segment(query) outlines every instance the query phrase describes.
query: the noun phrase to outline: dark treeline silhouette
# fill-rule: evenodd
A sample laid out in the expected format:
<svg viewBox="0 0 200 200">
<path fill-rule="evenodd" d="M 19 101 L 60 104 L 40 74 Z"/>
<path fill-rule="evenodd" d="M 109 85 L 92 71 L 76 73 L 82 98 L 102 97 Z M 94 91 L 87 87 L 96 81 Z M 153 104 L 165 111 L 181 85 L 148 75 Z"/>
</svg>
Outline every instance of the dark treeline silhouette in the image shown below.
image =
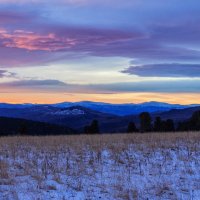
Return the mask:
<svg viewBox="0 0 200 200">
<path fill-rule="evenodd" d="M 175 127 L 174 122 L 172 119 L 163 120 L 159 117 L 156 117 L 155 121 L 154 122 L 153 131 L 158 132 L 171 132 L 175 131 Z"/>
<path fill-rule="evenodd" d="M 143 133 L 148 132 L 166 132 L 185 131 L 200 131 L 200 111 L 197 111 L 193 113 L 192 117 L 188 120 L 183 122 L 179 122 L 175 127 L 175 125 L 174 121 L 172 119 L 162 120 L 161 117 L 156 117 L 154 121 L 152 120 L 151 116 L 148 112 L 144 112 L 139 115 L 140 122 L 140 126 L 138 130 L 134 122 L 131 122 L 128 124 L 127 133 L 134 133 L 139 132 Z"/>
<path fill-rule="evenodd" d="M 154 132 L 166 132 L 185 131 L 200 131 L 200 111 L 196 111 L 188 121 L 180 122 L 175 124 L 173 120 L 172 119 L 162 120 L 159 116 L 157 117 L 153 120 L 149 112 L 144 112 L 139 115 L 140 125 L 137 127 L 135 123 L 132 121 L 129 122 L 127 128 L 126 132 L 129 133 L 136 133 L 141 132 L 139 133 Z M 99 124 L 98 120 L 93 120 L 89 126 L 85 126 L 84 129 L 84 133 L 87 134 L 96 134 L 100 133 Z"/>
<path fill-rule="evenodd" d="M 91 124 L 89 126 L 85 126 L 84 129 L 84 133 L 87 134 L 96 134 L 100 133 L 99 127 L 99 123 L 98 120 L 93 120 Z"/>
<path fill-rule="evenodd" d="M 200 129 L 200 111 L 195 111 L 197 112 L 194 112 L 192 116 L 188 121 L 180 122 L 179 122 L 177 130 L 180 131 L 199 131 Z"/>
<path fill-rule="evenodd" d="M 134 122 L 131 122 L 128 124 L 127 133 L 142 132 L 140 133 L 153 132 L 171 132 L 175 131 L 175 127 L 174 122 L 172 119 L 163 120 L 159 117 L 156 117 L 154 121 L 153 123 L 153 121 L 150 114 L 148 112 L 144 112 L 139 115 L 140 121 L 140 127 L 138 130 Z"/>
<path fill-rule="evenodd" d="M 148 112 L 144 112 L 139 115 L 139 124 L 135 125 L 134 121 L 130 121 L 127 125 L 126 132 L 129 133 L 134 133 L 141 132 L 139 133 L 154 132 L 164 132 L 187 131 L 200 131 L 200 110 L 195 112 L 194 112 L 191 118 L 186 121 L 173 123 L 175 122 L 171 119 L 164 120 L 158 116 L 156 118 L 152 118 Z M 12 118 L 0 117 L 0 136 L 13 135 L 58 135 L 75 134 L 80 133 L 73 130 L 67 127 L 64 127 L 57 125 L 46 123 L 33 121 L 29 120 L 19 119 Z M 84 127 L 84 134 L 99 134 L 101 132 L 99 126 L 99 121 L 95 119 L 91 123 L 91 124 Z M 124 129 L 117 131 L 116 133 L 123 132 Z"/>
<path fill-rule="evenodd" d="M 46 123 L 33 121 L 29 120 L 12 118 L 0 117 L 0 136 L 4 136 L 11 135 L 9 136 L 16 135 L 22 135 L 24 136 L 29 135 L 33 136 L 46 135 L 64 135 L 73 134 L 77 133 L 73 130 L 69 128 L 57 125 Z"/>
</svg>

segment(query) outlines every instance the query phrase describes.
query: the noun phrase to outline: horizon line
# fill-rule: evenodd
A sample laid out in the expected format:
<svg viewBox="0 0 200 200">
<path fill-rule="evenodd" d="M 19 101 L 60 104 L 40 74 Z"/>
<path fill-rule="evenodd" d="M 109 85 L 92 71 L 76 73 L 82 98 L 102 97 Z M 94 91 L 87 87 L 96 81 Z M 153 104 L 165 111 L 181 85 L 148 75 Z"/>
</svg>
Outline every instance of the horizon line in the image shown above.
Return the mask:
<svg viewBox="0 0 200 200">
<path fill-rule="evenodd" d="M 84 100 L 82 101 L 64 101 L 52 103 L 34 103 L 28 102 L 30 103 L 26 102 L 22 103 L 6 102 L 0 102 L 0 104 L 18 105 L 52 105 L 56 104 L 71 103 L 84 103 L 82 102 L 94 103 L 115 105 L 139 105 L 147 103 L 157 103 L 173 105 L 191 106 L 198 105 L 196 106 L 200 105 L 200 104 L 195 103 L 193 104 L 188 104 L 174 103 L 170 103 L 166 101 L 167 102 L 163 101 L 145 101 L 138 103 L 131 102 L 121 103 L 114 103 L 103 101 L 94 101 Z"/>
</svg>

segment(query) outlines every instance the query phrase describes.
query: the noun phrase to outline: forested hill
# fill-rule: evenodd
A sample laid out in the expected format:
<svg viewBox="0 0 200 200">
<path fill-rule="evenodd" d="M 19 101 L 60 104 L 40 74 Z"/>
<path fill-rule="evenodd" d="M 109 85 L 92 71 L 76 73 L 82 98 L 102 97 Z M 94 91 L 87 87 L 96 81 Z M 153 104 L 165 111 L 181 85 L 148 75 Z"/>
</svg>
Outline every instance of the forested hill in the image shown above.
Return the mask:
<svg viewBox="0 0 200 200">
<path fill-rule="evenodd" d="M 2 117 L 0 117 L 0 136 L 15 135 L 60 135 L 73 134 L 76 132 L 75 131 L 69 128 L 47 123 L 33 121 L 29 120 L 12 118 Z"/>
</svg>

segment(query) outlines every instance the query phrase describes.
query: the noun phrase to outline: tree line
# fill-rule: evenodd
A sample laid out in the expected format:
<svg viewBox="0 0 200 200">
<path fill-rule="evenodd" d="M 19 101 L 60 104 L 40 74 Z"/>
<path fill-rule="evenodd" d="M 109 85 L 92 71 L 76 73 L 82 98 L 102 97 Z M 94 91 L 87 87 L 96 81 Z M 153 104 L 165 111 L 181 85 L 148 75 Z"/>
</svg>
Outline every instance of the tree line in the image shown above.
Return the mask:
<svg viewBox="0 0 200 200">
<path fill-rule="evenodd" d="M 14 118 L 0 117 L 0 136 L 5 136 L 24 135 L 22 136 L 29 135 L 33 136 L 44 135 L 67 135 L 76 134 L 76 132 L 70 128 L 57 125 L 53 124 L 46 123 L 42 122 L 34 121 L 24 119 Z"/>
<path fill-rule="evenodd" d="M 181 122 L 175 124 L 174 120 L 171 119 L 163 120 L 159 116 L 157 117 L 153 120 L 149 112 L 144 112 L 139 115 L 140 124 L 138 128 L 136 125 L 133 121 L 129 122 L 127 128 L 126 132 L 129 133 L 135 133 L 139 132 L 143 133 L 148 132 L 166 132 L 185 131 L 200 131 L 200 111 L 195 111 L 189 120 Z M 89 134 L 96 134 L 100 133 L 99 123 L 98 120 L 93 120 L 91 124 L 87 126 L 84 127 L 84 133 Z"/>
<path fill-rule="evenodd" d="M 137 132 L 145 133 L 146 132 L 174 132 L 176 130 L 175 127 L 174 121 L 172 119 L 162 120 L 161 117 L 157 116 L 153 122 L 151 115 L 147 112 L 144 112 L 139 115 L 140 122 L 140 126 L 141 127 L 137 128 L 134 122 L 129 122 L 127 130 L 128 133 Z"/>
<path fill-rule="evenodd" d="M 185 121 L 181 122 L 178 122 L 176 125 L 175 123 L 172 119 L 162 120 L 160 116 L 156 117 L 154 121 L 152 120 L 151 116 L 148 112 L 144 112 L 139 115 L 140 123 L 140 125 L 139 130 L 136 126 L 134 122 L 130 122 L 128 125 L 127 131 L 128 133 L 137 132 L 166 132 L 185 131 L 200 131 L 200 111 L 197 111 L 192 114 L 191 118 Z"/>
</svg>

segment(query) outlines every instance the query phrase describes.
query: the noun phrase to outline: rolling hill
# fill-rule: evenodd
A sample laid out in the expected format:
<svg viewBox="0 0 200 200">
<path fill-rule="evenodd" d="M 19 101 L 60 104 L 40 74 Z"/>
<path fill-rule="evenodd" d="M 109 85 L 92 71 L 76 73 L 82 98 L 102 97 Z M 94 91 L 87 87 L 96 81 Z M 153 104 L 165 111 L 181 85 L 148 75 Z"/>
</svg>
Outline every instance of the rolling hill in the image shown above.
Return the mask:
<svg viewBox="0 0 200 200">
<path fill-rule="evenodd" d="M 90 124 L 93 119 L 97 119 L 100 122 L 102 131 L 108 132 L 112 131 L 113 132 L 118 131 L 118 126 L 114 126 L 116 122 L 121 122 L 123 118 L 121 117 L 96 111 L 83 107 L 79 106 L 75 106 L 68 108 L 57 108 L 52 106 L 42 105 L 39 105 L 30 107 L 22 108 L 0 108 L 0 116 L 9 117 L 20 118 L 37 121 L 49 123 L 69 127 L 73 129 L 77 130 L 82 133 L 84 126 Z"/>
<path fill-rule="evenodd" d="M 52 124 L 61 126 L 68 127 L 75 130 L 80 133 L 82 133 L 84 129 L 84 126 L 88 125 L 95 119 L 99 121 L 100 128 L 101 132 L 108 133 L 125 132 L 130 121 L 134 121 L 138 127 L 139 125 L 139 118 L 138 114 L 123 116 L 114 115 L 114 114 L 105 113 L 87 108 L 82 106 L 62 107 L 58 106 L 46 105 L 29 105 L 18 108 L 20 107 L 14 108 L 0 108 L 0 116 L 4 117 L 25 119 L 30 120 Z M 151 113 L 152 119 L 155 119 L 155 117 L 159 116 L 163 119 L 173 119 L 177 123 L 180 121 L 184 121 L 191 117 L 194 111 L 200 110 L 200 106 L 188 108 L 179 109 L 172 109 L 168 111 Z"/>
<path fill-rule="evenodd" d="M 114 104 L 98 102 L 83 101 L 81 102 L 77 102 L 73 103 L 69 102 L 65 102 L 56 104 L 52 104 L 52 106 L 62 108 L 66 108 L 74 106 L 80 106 L 91 109 L 97 111 L 110 114 L 121 116 L 132 115 L 136 115 L 141 113 L 142 112 L 147 112 L 151 113 L 168 111 L 172 109 L 181 109 L 193 107 L 198 106 L 196 105 L 186 105 L 172 104 L 157 102 L 148 102 L 137 104 L 131 104 L 133 103 L 125 104 Z"/>
<path fill-rule="evenodd" d="M 137 104 L 130 103 L 124 104 L 116 104 L 97 102 L 86 101 L 82 101 L 80 102 L 66 102 L 54 104 L 14 104 L 0 103 L 0 108 L 9 108 L 13 109 L 17 108 L 19 109 L 41 107 L 41 106 L 45 107 L 51 106 L 57 108 L 68 108 L 76 106 L 80 106 L 86 108 L 96 111 L 100 112 L 119 116 L 134 115 L 140 114 L 142 112 L 148 112 L 152 113 L 159 112 L 163 112 L 168 111 L 174 109 L 182 109 L 186 108 L 195 107 L 199 105 L 187 105 L 171 104 L 159 102 L 148 102 Z"/>
</svg>

